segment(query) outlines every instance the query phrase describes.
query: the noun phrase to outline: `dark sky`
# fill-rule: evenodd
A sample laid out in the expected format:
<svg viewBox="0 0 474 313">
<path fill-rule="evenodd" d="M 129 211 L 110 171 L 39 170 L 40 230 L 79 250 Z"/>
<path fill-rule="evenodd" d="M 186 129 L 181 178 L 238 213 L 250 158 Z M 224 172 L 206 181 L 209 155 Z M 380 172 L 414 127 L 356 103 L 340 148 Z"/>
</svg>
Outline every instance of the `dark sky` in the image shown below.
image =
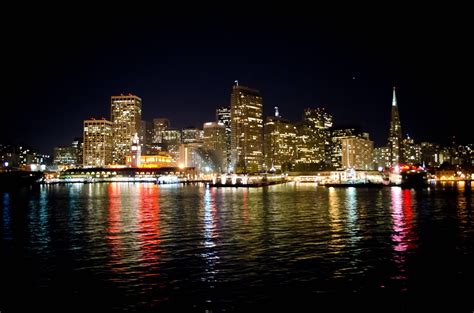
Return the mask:
<svg viewBox="0 0 474 313">
<path fill-rule="evenodd" d="M 460 143 L 473 143 L 471 117 L 466 109 L 472 104 L 467 79 L 470 75 L 472 52 L 468 21 L 460 17 L 415 13 L 409 14 L 402 10 L 392 15 L 385 12 L 377 18 L 361 16 L 326 16 L 258 18 L 239 21 L 235 19 L 189 18 L 173 19 L 150 14 L 146 16 L 122 13 L 108 19 L 101 16 L 63 16 L 24 17 L 8 28 L 3 40 L 7 97 L 2 104 L 0 142 L 28 143 L 44 152 L 50 152 L 54 146 L 68 144 L 74 137 L 82 135 L 82 120 L 92 117 L 110 117 L 110 95 L 133 92 L 143 98 L 143 119 L 150 120 L 155 117 L 169 117 L 173 127 L 200 126 L 204 122 L 214 120 L 216 107 L 229 104 L 233 81 L 261 90 L 266 115 L 273 114 L 273 106 L 279 106 L 281 115 L 295 121 L 300 120 L 303 108 L 323 106 L 333 115 L 335 125 L 359 125 L 368 132 L 377 145 L 385 144 L 389 126 L 392 86 L 397 86 L 403 134 L 409 133 L 415 140 L 448 143 L 454 134 Z"/>
</svg>

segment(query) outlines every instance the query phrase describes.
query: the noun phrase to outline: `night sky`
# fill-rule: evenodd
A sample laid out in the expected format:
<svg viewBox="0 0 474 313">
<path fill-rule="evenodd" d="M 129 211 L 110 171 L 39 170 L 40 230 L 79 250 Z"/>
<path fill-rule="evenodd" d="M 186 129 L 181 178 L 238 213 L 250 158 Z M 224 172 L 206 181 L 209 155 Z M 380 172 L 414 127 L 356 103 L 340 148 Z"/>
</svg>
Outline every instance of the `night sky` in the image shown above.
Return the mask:
<svg viewBox="0 0 474 313">
<path fill-rule="evenodd" d="M 202 126 L 203 122 L 214 121 L 216 107 L 229 105 L 233 81 L 262 91 L 265 115 L 273 115 L 273 106 L 279 106 L 281 115 L 295 121 L 301 119 L 303 108 L 323 106 L 334 118 L 335 126 L 356 125 L 366 130 L 377 145 L 385 144 L 389 127 L 392 87 L 396 85 L 403 133 L 408 134 L 417 141 L 430 141 L 448 144 L 454 134 L 460 143 L 472 143 L 471 118 L 466 110 L 473 100 L 466 79 L 470 74 L 472 51 L 467 20 L 451 16 L 449 20 L 437 15 L 408 14 L 402 11 L 392 15 L 385 13 L 376 18 L 327 16 L 323 18 L 316 16 L 286 18 L 282 15 L 271 19 L 256 18 L 242 21 L 223 18 L 219 20 L 182 17 L 178 20 L 153 15 L 142 16 L 122 13 L 111 19 L 100 16 L 24 17 L 30 24 L 25 28 L 21 21 L 9 28 L 3 42 L 6 97 L 2 103 L 0 143 L 28 143 L 44 152 L 51 152 L 54 146 L 69 144 L 74 137 L 82 136 L 82 121 L 91 117 L 110 119 L 110 96 L 130 92 L 143 99 L 143 119 L 150 120 L 155 117 L 168 117 L 173 127 Z"/>
</svg>

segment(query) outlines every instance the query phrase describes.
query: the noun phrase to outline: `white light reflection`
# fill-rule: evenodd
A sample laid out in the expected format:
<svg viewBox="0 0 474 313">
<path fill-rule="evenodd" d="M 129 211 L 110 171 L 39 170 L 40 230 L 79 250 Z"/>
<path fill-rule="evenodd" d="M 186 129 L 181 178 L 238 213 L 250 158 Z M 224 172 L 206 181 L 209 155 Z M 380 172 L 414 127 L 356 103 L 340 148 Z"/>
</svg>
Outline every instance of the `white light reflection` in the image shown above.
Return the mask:
<svg viewBox="0 0 474 313">
<path fill-rule="evenodd" d="M 213 239 L 215 235 L 214 233 L 215 227 L 214 214 L 215 216 L 215 205 L 214 201 L 213 196 L 215 197 L 215 189 L 205 188 L 204 201 L 204 246 L 207 248 L 211 248 L 215 246 Z"/>
<path fill-rule="evenodd" d="M 216 239 L 218 235 L 216 224 L 216 205 L 215 200 L 216 192 L 216 188 L 204 188 L 204 217 L 203 215 L 204 232 L 203 253 L 201 253 L 201 257 L 205 260 L 206 266 L 204 276 L 201 278 L 203 282 L 208 283 L 207 288 L 214 289 L 217 281 L 216 276 L 219 272 L 216 268 L 219 260 L 216 249 Z M 211 305 L 213 301 L 210 297 L 206 301 L 206 305 Z"/>
<path fill-rule="evenodd" d="M 355 244 L 360 238 L 358 235 L 358 215 L 357 208 L 356 187 L 350 187 L 346 189 L 346 198 L 347 218 L 347 231 L 349 235 L 349 240 L 351 244 Z"/>
<path fill-rule="evenodd" d="M 340 201 L 339 196 L 337 192 L 334 187 L 328 187 L 329 207 L 329 213 L 330 221 L 329 225 L 331 233 L 331 239 L 329 242 L 329 247 L 334 250 L 334 253 L 339 254 L 346 244 L 343 238 L 343 228 L 340 213 Z"/>
</svg>

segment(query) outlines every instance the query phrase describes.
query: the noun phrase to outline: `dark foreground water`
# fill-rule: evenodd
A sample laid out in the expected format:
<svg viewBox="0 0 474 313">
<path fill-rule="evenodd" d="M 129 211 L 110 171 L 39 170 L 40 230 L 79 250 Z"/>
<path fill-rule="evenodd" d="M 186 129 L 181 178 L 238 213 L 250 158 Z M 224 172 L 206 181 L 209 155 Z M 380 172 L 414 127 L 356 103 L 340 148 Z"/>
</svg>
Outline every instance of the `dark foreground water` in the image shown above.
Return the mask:
<svg viewBox="0 0 474 313">
<path fill-rule="evenodd" d="M 389 187 L 377 190 L 348 188 L 341 189 L 289 184 L 256 189 L 208 189 L 204 185 L 184 186 L 114 183 L 41 186 L 34 189 L 0 193 L 1 260 L 0 267 L 1 280 L 0 309 L 2 313 L 21 311 L 41 311 L 51 309 L 86 312 L 98 311 L 196 311 L 201 312 L 250 311 L 254 309 L 283 309 L 290 311 L 330 312 L 338 308 L 365 308 L 380 311 L 413 311 L 426 308 L 471 312 L 474 308 L 474 231 L 472 189 L 460 184 L 445 185 L 418 191 Z"/>
</svg>

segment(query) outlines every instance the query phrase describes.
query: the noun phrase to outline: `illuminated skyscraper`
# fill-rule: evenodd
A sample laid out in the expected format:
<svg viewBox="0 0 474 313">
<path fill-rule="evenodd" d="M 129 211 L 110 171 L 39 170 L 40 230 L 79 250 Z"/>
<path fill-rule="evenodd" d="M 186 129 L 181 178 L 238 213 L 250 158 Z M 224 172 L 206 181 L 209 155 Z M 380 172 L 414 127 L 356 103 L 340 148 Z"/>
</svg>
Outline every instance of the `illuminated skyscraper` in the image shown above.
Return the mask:
<svg viewBox="0 0 474 313">
<path fill-rule="evenodd" d="M 76 150 L 77 159 L 77 163 L 78 165 L 82 165 L 83 163 L 83 138 L 81 137 L 75 137 L 73 141 L 71 146 L 75 148 Z"/>
<path fill-rule="evenodd" d="M 231 98 L 231 140 L 232 158 L 231 156 L 232 168 L 237 172 L 254 172 L 263 169 L 263 107 L 262 98 L 259 91 L 248 87 L 240 86 L 236 83 L 233 87 Z"/>
<path fill-rule="evenodd" d="M 342 146 L 341 139 L 346 137 L 355 136 L 359 131 L 355 128 L 340 128 L 336 129 L 332 129 L 331 134 L 331 168 L 335 170 L 343 170 L 342 159 Z"/>
<path fill-rule="evenodd" d="M 148 121 L 143 121 L 142 119 L 141 123 L 140 132 L 138 135 L 141 146 L 141 151 L 142 155 L 148 155 L 153 154 L 157 152 L 154 148 L 153 141 L 154 132 L 153 123 L 152 123 Z"/>
<path fill-rule="evenodd" d="M 214 160 L 215 166 L 214 170 L 224 172 L 227 170 L 226 157 L 226 139 L 225 126 L 222 124 L 214 122 L 208 122 L 203 125 L 204 134 L 204 138 L 203 147 L 208 150 L 212 160 Z"/>
<path fill-rule="evenodd" d="M 421 163 L 421 147 L 419 144 L 415 144 L 414 139 L 412 139 L 408 134 L 407 137 L 402 140 L 401 151 L 401 157 L 404 163 L 410 164 L 414 164 Z"/>
<path fill-rule="evenodd" d="M 142 99 L 135 95 L 129 94 L 130 95 L 111 96 L 111 120 L 113 124 L 113 162 L 117 164 L 125 164 L 126 157 L 130 152 L 133 138 L 136 133 L 140 133 L 141 123 Z"/>
<path fill-rule="evenodd" d="M 198 129 L 194 127 L 186 127 L 188 128 L 183 128 L 181 131 L 181 142 L 183 143 L 187 143 L 202 142 L 203 132 L 201 129 Z"/>
<path fill-rule="evenodd" d="M 398 165 L 401 161 L 401 155 L 402 135 L 400 119 L 397 102 L 396 95 L 395 86 L 393 89 L 393 95 L 391 111 L 391 115 L 390 130 L 388 140 L 388 145 L 390 153 L 390 161 L 392 166 Z"/>
<path fill-rule="evenodd" d="M 379 148 L 374 148 L 374 153 L 373 151 L 374 156 L 373 160 L 374 168 L 376 169 L 390 167 L 390 149 L 387 147 L 377 147 Z"/>
<path fill-rule="evenodd" d="M 163 132 L 169 128 L 170 128 L 170 123 L 169 119 L 163 118 L 156 118 L 154 119 L 153 120 L 153 124 L 154 132 L 153 143 L 160 144 L 163 142 Z"/>
<path fill-rule="evenodd" d="M 168 128 L 169 129 L 164 130 L 161 132 L 162 140 L 162 145 L 163 149 L 169 153 L 172 157 L 173 161 L 177 161 L 179 158 L 179 149 L 180 145 L 182 142 L 182 134 L 181 130 Z"/>
<path fill-rule="evenodd" d="M 331 167 L 331 140 L 329 128 L 332 126 L 333 120 L 331 115 L 326 112 L 324 108 L 308 108 L 304 110 L 303 121 L 298 127 L 297 144 L 297 151 L 296 168 L 299 170 L 324 170 Z"/>
<path fill-rule="evenodd" d="M 440 154 L 441 148 L 439 144 L 427 142 L 421 142 L 420 147 L 421 158 L 421 162 L 427 166 L 439 166 L 440 164 Z"/>
<path fill-rule="evenodd" d="M 276 109 L 275 116 L 271 116 L 266 118 L 264 134 L 265 150 L 265 164 L 267 170 L 277 170 L 288 171 L 296 157 L 296 142 L 297 134 L 296 127 L 289 121 L 280 117 L 277 108 Z"/>
<path fill-rule="evenodd" d="M 53 164 L 62 167 L 60 168 L 75 166 L 83 166 L 83 141 L 81 137 L 75 137 L 71 145 L 55 147 L 54 149 Z"/>
<path fill-rule="evenodd" d="M 226 144 L 225 151 L 226 155 L 225 156 L 225 163 L 226 163 L 228 167 L 230 163 L 231 165 L 231 111 L 230 107 L 223 107 L 216 109 L 216 122 L 224 125 L 225 129 L 225 140 Z"/>
<path fill-rule="evenodd" d="M 370 140 L 368 133 L 364 133 L 361 135 L 356 136 L 354 135 L 340 138 L 342 155 L 341 160 L 342 169 L 369 170 L 373 170 L 373 152 L 374 148 L 373 141 Z"/>
<path fill-rule="evenodd" d="M 226 132 L 231 132 L 231 112 L 230 107 L 223 107 L 216 109 L 216 121 L 219 123 L 224 125 L 226 129 Z"/>
<path fill-rule="evenodd" d="M 112 163 L 112 123 L 109 121 L 104 119 L 100 120 L 92 120 L 84 120 L 84 133 L 83 137 L 84 141 L 83 146 L 83 164 L 87 167 L 102 167 Z"/>
</svg>

